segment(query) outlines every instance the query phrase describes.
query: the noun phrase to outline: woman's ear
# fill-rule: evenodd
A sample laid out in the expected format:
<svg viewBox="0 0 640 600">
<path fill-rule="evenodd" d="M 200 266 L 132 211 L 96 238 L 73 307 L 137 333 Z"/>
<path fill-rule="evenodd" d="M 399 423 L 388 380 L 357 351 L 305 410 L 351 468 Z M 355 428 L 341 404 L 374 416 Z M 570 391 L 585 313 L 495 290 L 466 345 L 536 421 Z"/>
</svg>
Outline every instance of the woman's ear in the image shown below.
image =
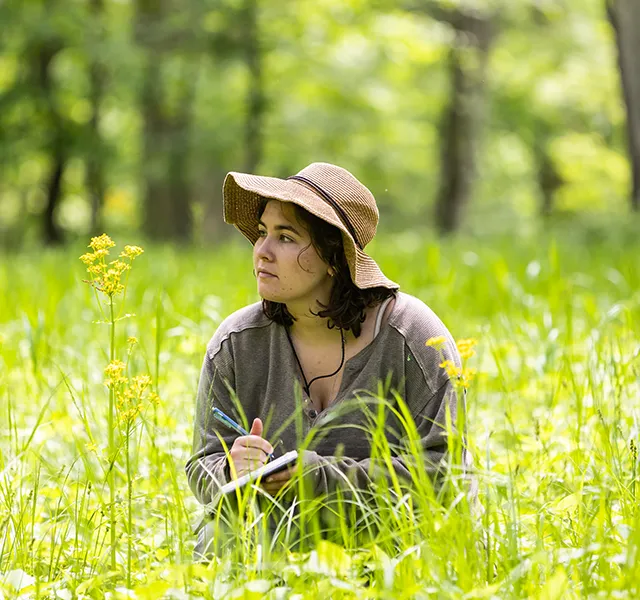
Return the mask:
<svg viewBox="0 0 640 600">
<path fill-rule="evenodd" d="M 334 277 L 336 273 L 335 269 L 333 267 L 329 267 L 329 268 L 327 272 L 329 276 L 330 277 Z"/>
</svg>

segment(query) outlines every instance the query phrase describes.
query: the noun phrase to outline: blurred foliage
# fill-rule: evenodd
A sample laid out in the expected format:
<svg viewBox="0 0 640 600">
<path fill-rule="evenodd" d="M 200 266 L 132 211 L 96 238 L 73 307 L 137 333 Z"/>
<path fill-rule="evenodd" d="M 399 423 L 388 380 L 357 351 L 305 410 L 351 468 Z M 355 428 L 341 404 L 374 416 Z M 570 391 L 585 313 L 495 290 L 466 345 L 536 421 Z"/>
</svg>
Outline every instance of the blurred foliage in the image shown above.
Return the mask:
<svg viewBox="0 0 640 600">
<path fill-rule="evenodd" d="M 157 68 L 160 116 L 168 122 L 183 109 L 188 112 L 187 140 L 169 135 L 164 141 L 181 156 L 180 171 L 190 192 L 196 239 L 211 238 L 211 230 L 201 226 L 208 211 L 220 220 L 219 191 L 225 173 L 251 163 L 249 154 L 257 152 L 257 173 L 286 177 L 312 161 L 331 161 L 351 170 L 370 187 L 379 202 L 385 227 L 404 230 L 408 223 L 429 226 L 439 175 L 439 123 L 451 89 L 445 58 L 455 40 L 451 26 L 428 16 L 430 0 L 399 2 L 395 0 L 288 0 L 189 0 L 155 3 L 144 0 L 26 0 L 0 3 L 0 75 L 0 237 L 16 246 L 39 238 L 53 148 L 62 143 L 66 162 L 56 223 L 71 236 L 84 235 L 92 228 L 91 201 L 87 183 L 87 164 L 96 159 L 104 174 L 104 198 L 99 221 L 104 229 L 136 228 L 144 222 L 145 118 L 142 96 L 150 65 Z M 472 231 L 523 228 L 541 211 L 544 188 L 551 191 L 555 212 L 627 212 L 630 175 L 624 138 L 625 113 L 620 94 L 613 35 L 601 0 L 540 0 L 467 2 L 442 0 L 440 7 L 484 12 L 494 19 L 497 32 L 490 54 L 487 74 L 488 108 L 480 154 L 479 179 L 463 225 Z M 258 97 L 259 148 L 249 149 L 247 129 L 252 93 Z M 94 128 L 92 68 L 103 75 L 98 124 Z M 42 86 L 43 57 L 49 57 L 50 89 Z M 249 12 L 255 11 L 255 40 L 247 38 Z M 252 70 L 250 60 L 259 60 L 260 80 Z"/>
</svg>

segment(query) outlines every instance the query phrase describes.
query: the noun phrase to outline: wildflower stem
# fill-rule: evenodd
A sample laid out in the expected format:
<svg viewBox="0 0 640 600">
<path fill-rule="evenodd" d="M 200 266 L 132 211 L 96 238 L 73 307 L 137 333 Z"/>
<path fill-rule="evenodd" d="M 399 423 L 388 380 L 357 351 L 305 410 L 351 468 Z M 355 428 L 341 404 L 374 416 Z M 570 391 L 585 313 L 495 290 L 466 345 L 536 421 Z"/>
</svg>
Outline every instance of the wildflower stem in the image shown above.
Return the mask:
<svg viewBox="0 0 640 600">
<path fill-rule="evenodd" d="M 116 570 L 116 539 L 115 486 L 115 471 L 114 467 L 115 457 L 114 413 L 115 395 L 115 387 L 111 385 L 109 396 L 108 423 L 108 433 L 109 459 L 110 467 L 107 473 L 110 493 L 110 530 L 111 552 L 111 566 L 112 572 Z M 115 358 L 115 324 L 113 296 L 109 296 L 110 318 L 110 362 L 113 362 Z"/>
<path fill-rule="evenodd" d="M 106 317 L 104 309 L 100 300 L 100 297 L 98 293 L 98 290 L 94 284 L 95 282 L 93 276 L 91 274 L 92 280 L 91 282 L 95 298 L 100 310 L 103 322 L 104 321 L 106 321 Z"/>
<path fill-rule="evenodd" d="M 132 483 L 130 457 L 130 442 L 131 426 L 129 422 L 127 422 L 126 434 L 125 441 L 126 461 L 127 489 L 127 575 L 127 589 L 131 589 L 132 543 Z"/>
<path fill-rule="evenodd" d="M 118 316 L 119 319 L 121 317 L 124 310 L 125 303 L 128 284 L 129 274 L 130 276 L 130 270 L 128 270 L 125 277 L 125 282 L 123 292 L 123 297 Z M 129 265 L 131 266 L 132 261 L 133 260 L 129 259 Z"/>
</svg>

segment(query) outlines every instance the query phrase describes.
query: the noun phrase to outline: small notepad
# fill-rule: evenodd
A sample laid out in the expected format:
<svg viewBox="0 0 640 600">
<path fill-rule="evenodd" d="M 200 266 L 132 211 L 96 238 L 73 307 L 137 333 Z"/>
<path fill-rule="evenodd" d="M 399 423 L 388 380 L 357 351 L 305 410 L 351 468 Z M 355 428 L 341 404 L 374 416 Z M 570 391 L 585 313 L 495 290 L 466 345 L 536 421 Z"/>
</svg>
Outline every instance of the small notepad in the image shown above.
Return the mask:
<svg viewBox="0 0 640 600">
<path fill-rule="evenodd" d="M 249 483 L 254 481 L 261 477 L 263 480 L 270 475 L 283 470 L 289 465 L 297 461 L 298 454 L 297 450 L 293 450 L 266 464 L 259 468 L 244 475 L 239 478 L 224 485 L 219 489 L 219 494 L 227 494 L 233 492 L 237 489 L 242 487 Z"/>
</svg>

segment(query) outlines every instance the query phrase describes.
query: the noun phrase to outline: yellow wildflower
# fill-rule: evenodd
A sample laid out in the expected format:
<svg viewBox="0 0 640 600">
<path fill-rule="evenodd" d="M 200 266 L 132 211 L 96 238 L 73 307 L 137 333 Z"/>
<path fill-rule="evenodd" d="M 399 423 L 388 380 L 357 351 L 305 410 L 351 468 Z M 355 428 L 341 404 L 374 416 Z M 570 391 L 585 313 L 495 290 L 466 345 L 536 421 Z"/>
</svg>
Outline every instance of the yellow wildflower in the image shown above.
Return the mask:
<svg viewBox="0 0 640 600">
<path fill-rule="evenodd" d="M 105 250 L 116 245 L 107 234 L 103 234 L 97 237 L 92 237 L 89 246 L 95 251 L 101 250 Z"/>
<path fill-rule="evenodd" d="M 144 408 L 143 402 L 139 401 L 135 402 L 131 401 L 125 402 L 118 402 L 118 416 L 120 423 L 129 426 L 131 426 L 136 419 L 140 414 Z"/>
<path fill-rule="evenodd" d="M 87 271 L 92 275 L 96 277 L 97 277 L 102 274 L 102 273 L 104 269 L 103 265 L 99 264 L 95 265 L 92 265 L 88 266 Z"/>
<path fill-rule="evenodd" d="M 477 340 L 473 338 L 469 338 L 467 339 L 462 339 L 457 341 L 456 344 L 460 355 L 462 359 L 467 359 L 471 357 L 475 354 L 474 347 L 477 343 Z"/>
<path fill-rule="evenodd" d="M 126 367 L 126 366 L 122 361 L 118 360 L 114 360 L 105 367 L 104 371 L 107 376 L 112 377 L 120 377 Z"/>
<path fill-rule="evenodd" d="M 127 378 L 123 374 L 126 366 L 121 360 L 114 360 L 105 367 L 104 372 L 107 378 L 104 383 L 108 387 L 110 387 L 127 382 Z"/>
<path fill-rule="evenodd" d="M 91 238 L 90 246 L 94 252 L 84 254 L 80 257 L 81 261 L 87 265 L 87 270 L 93 279 L 86 282 L 111 298 L 124 292 L 125 286 L 121 281 L 123 273 L 131 268 L 131 262 L 144 251 L 138 246 L 127 245 L 120 254 L 120 258 L 128 259 L 126 263 L 119 259 L 106 263 L 104 259 L 109 255 L 109 248 L 116 246 L 112 239 L 105 233 L 100 236 Z"/>
<path fill-rule="evenodd" d="M 120 257 L 125 258 L 130 258 L 128 259 L 133 260 L 138 256 L 144 252 L 144 251 L 141 247 L 133 245 L 125 245 L 124 250 L 120 253 Z"/>
<path fill-rule="evenodd" d="M 426 346 L 433 347 L 437 350 L 440 350 L 442 347 L 446 342 L 446 337 L 444 336 L 440 336 L 436 337 L 432 337 L 427 340 L 425 344 Z"/>
<path fill-rule="evenodd" d="M 131 427 L 134 422 L 144 409 L 146 399 L 150 403 L 156 403 L 157 394 L 149 391 L 153 382 L 149 375 L 138 375 L 131 378 L 123 377 L 117 381 L 124 385 L 116 389 L 116 404 L 119 422 L 128 428 Z M 112 368 L 113 371 L 117 372 L 120 365 L 119 361 L 114 361 L 116 363 Z"/>
<path fill-rule="evenodd" d="M 151 378 L 147 375 L 140 375 L 133 377 L 131 389 L 135 397 L 140 398 L 148 386 L 152 385 L 151 384 Z"/>
<path fill-rule="evenodd" d="M 131 269 L 131 265 L 126 263 L 119 260 L 116 260 L 109 263 L 110 270 L 112 269 L 120 275 L 126 271 Z"/>
<path fill-rule="evenodd" d="M 133 336 L 129 336 L 127 340 L 127 343 L 132 346 L 138 343 L 138 339 L 137 338 Z"/>
<path fill-rule="evenodd" d="M 109 268 L 104 275 L 102 279 L 99 283 L 99 288 L 106 296 L 112 296 L 120 293 L 124 290 L 124 286 L 121 282 L 121 277 L 123 270 L 119 265 L 129 266 L 119 261 L 114 261 L 120 264 L 111 263 Z"/>
<path fill-rule="evenodd" d="M 452 360 L 444 360 L 439 366 L 445 370 L 450 377 L 459 376 L 461 371 L 455 364 Z"/>
<path fill-rule="evenodd" d="M 98 258 L 96 254 L 94 253 L 87 253 L 80 256 L 80 260 L 84 263 L 88 265 L 90 265 Z"/>
<path fill-rule="evenodd" d="M 112 296 L 121 293 L 124 289 L 124 285 L 120 284 L 120 282 L 112 277 L 107 278 L 106 277 L 99 289 L 108 296 Z"/>
<path fill-rule="evenodd" d="M 473 368 L 464 368 L 460 375 L 460 383 L 465 389 L 468 388 L 471 382 L 477 373 L 477 369 Z"/>
<path fill-rule="evenodd" d="M 140 411 L 136 407 L 132 407 L 126 410 L 121 410 L 119 413 L 119 420 L 122 424 L 127 425 L 131 425 L 138 415 Z"/>
</svg>

